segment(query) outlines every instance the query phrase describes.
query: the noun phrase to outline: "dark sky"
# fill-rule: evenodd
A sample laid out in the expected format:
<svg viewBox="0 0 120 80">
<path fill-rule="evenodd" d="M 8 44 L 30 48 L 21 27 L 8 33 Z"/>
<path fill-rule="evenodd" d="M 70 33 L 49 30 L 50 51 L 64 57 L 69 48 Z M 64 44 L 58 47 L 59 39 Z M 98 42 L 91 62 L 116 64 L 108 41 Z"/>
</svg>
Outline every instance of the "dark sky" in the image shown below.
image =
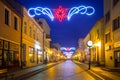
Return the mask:
<svg viewBox="0 0 120 80">
<path fill-rule="evenodd" d="M 91 6 L 95 8 L 95 13 L 93 15 L 89 16 L 80 14 L 76 14 L 71 17 L 70 21 L 69 22 L 66 18 L 61 22 L 60 22 L 56 19 L 53 20 L 55 21 L 51 21 L 49 17 L 44 15 L 39 16 L 42 18 L 45 18 L 47 21 L 51 29 L 52 44 L 53 43 L 59 43 L 62 45 L 60 46 L 69 47 L 77 47 L 78 43 L 78 39 L 80 38 L 84 38 L 86 35 L 95 24 L 97 20 L 99 20 L 102 16 L 103 18 L 103 0 L 17 0 L 19 1 L 28 9 L 32 7 L 46 7 L 52 9 L 58 8 L 59 6 L 60 5 L 65 8 L 69 8 L 69 9 L 73 7 L 77 7 L 82 5 L 87 6 Z"/>
</svg>

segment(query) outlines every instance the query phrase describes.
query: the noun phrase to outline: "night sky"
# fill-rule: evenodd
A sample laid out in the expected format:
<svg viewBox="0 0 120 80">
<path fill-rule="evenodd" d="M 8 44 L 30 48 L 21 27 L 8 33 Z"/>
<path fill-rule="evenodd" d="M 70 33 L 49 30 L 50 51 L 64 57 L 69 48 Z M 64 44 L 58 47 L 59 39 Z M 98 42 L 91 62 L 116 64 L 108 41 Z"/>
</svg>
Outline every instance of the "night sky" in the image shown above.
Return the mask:
<svg viewBox="0 0 120 80">
<path fill-rule="evenodd" d="M 48 16 L 42 15 L 38 17 L 43 18 L 45 18 L 49 25 L 51 29 L 51 34 L 52 42 L 50 43 L 61 43 L 59 44 L 63 47 L 77 47 L 78 43 L 78 39 L 80 38 L 84 38 L 88 33 L 90 30 L 101 17 L 103 17 L 103 0 L 16 0 L 20 2 L 28 9 L 32 7 L 46 7 L 51 9 L 55 9 L 59 7 L 59 5 L 60 5 L 65 8 L 69 8 L 69 9 L 73 7 L 77 7 L 82 5 L 87 6 L 91 6 L 95 8 L 95 13 L 93 15 L 89 16 L 80 14 L 76 14 L 71 17 L 70 21 L 66 20 L 68 19 L 66 18 L 61 22 L 60 22 L 56 19 L 53 20 L 55 21 L 51 21 L 51 20 Z"/>
</svg>

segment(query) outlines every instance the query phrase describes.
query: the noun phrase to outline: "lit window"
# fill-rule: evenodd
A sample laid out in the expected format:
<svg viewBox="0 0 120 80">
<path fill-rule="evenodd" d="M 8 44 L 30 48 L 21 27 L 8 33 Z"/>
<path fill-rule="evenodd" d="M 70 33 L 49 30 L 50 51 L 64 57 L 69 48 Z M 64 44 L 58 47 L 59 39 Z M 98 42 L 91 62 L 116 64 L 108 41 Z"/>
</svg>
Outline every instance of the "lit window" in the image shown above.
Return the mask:
<svg viewBox="0 0 120 80">
<path fill-rule="evenodd" d="M 35 62 L 34 61 L 34 48 L 30 47 L 29 48 L 29 58 L 31 63 Z"/>
</svg>

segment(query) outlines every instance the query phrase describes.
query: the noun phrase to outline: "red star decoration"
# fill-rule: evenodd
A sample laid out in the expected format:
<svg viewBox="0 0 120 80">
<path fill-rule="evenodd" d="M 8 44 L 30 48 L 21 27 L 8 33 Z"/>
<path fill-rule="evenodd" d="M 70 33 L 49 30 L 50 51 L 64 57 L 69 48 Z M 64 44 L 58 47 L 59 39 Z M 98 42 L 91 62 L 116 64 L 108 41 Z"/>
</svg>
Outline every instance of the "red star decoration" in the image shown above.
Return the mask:
<svg viewBox="0 0 120 80">
<path fill-rule="evenodd" d="M 63 19 L 66 18 L 67 18 L 67 14 L 68 8 L 63 8 L 62 6 L 58 6 L 60 7 L 56 9 L 53 9 L 54 14 L 54 18 L 58 19 L 61 23 Z"/>
</svg>

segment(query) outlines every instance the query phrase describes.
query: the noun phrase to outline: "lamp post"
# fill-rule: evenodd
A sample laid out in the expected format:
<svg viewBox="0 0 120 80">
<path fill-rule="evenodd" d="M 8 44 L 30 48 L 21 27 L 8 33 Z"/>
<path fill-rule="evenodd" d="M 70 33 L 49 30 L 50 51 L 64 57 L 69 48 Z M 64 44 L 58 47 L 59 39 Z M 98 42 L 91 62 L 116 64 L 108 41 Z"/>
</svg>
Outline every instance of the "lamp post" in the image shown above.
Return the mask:
<svg viewBox="0 0 120 80">
<path fill-rule="evenodd" d="M 88 70 L 90 70 L 91 66 L 91 56 L 90 49 L 93 45 L 93 43 L 90 39 L 87 43 L 87 45 L 89 48 L 89 59 L 88 66 Z"/>
</svg>

